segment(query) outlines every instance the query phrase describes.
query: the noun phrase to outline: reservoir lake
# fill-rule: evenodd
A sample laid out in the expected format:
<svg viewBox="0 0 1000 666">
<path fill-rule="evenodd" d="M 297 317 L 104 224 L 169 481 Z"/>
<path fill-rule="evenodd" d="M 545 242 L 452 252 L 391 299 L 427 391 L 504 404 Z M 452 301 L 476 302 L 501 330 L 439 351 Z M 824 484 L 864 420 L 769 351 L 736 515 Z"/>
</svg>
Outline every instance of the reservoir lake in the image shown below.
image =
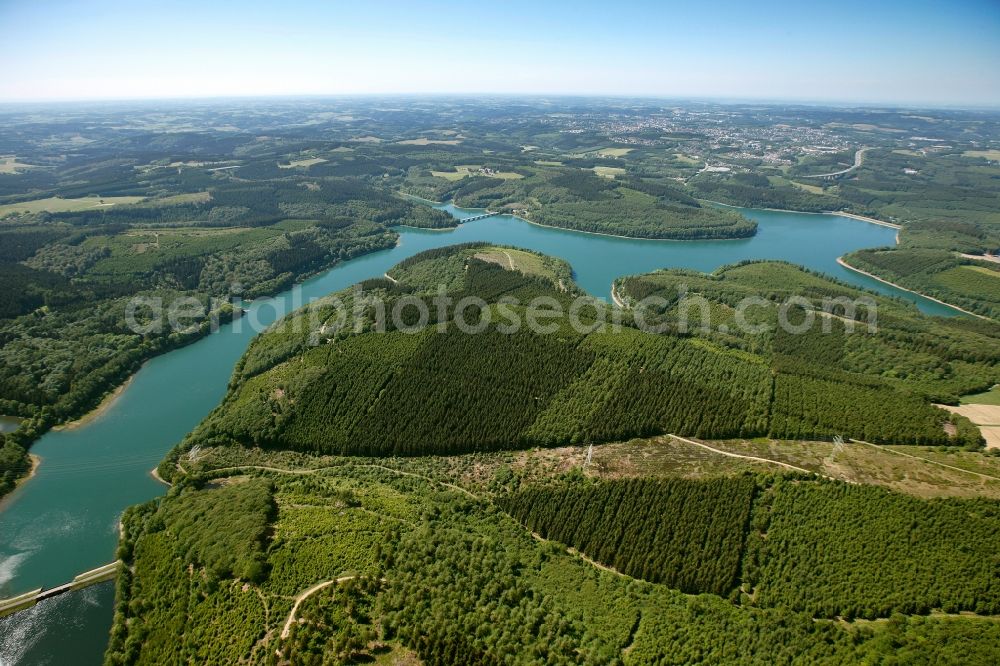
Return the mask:
<svg viewBox="0 0 1000 666">
<path fill-rule="evenodd" d="M 79 427 L 48 432 L 30 450 L 42 460 L 34 475 L 0 503 L 0 599 L 40 587 L 52 587 L 114 559 L 120 514 L 128 506 L 160 496 L 166 488 L 149 474 L 162 458 L 222 400 L 233 368 L 256 332 L 252 322 L 266 325 L 313 299 L 387 272 L 395 263 L 424 250 L 469 241 L 484 241 L 521 247 L 560 257 L 571 264 L 577 283 L 590 294 L 608 299 L 612 281 L 620 276 L 673 267 L 710 271 L 727 264 L 749 259 L 778 259 L 800 264 L 854 285 L 913 302 L 925 313 L 944 317 L 959 314 L 951 308 L 879 282 L 839 266 L 836 258 L 855 249 L 894 245 L 897 230 L 842 216 L 747 209 L 738 209 L 760 225 L 752 238 L 723 241 L 662 241 L 619 238 L 538 226 L 508 215 L 485 218 L 446 231 L 399 228 L 399 245 L 344 262 L 279 295 L 244 305 L 247 315 L 194 343 L 148 361 L 106 409 Z M 23 664 L 101 664 L 112 617 L 113 582 L 43 600 L 34 608 L 0 619 L 0 666 Z M 460 219 L 483 212 L 437 204 Z"/>
</svg>

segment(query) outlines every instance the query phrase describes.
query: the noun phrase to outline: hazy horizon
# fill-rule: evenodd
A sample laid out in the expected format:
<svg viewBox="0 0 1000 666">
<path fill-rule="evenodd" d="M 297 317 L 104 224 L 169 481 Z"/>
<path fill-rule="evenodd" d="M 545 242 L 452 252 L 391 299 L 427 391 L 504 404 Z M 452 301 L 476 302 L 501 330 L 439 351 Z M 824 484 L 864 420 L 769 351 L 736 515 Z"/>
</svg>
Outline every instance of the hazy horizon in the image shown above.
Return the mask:
<svg viewBox="0 0 1000 666">
<path fill-rule="evenodd" d="M 147 105 L 183 103 L 223 104 L 227 102 L 258 102 L 344 100 L 402 99 L 455 100 L 483 101 L 491 98 L 533 100 L 593 100 L 662 102 L 666 104 L 716 104 L 722 106 L 760 105 L 765 106 L 795 106 L 825 108 L 850 108 L 961 111 L 1000 111 L 1000 101 L 980 104 L 966 103 L 832 99 L 803 99 L 773 97 L 743 98 L 719 96 L 689 96 L 652 94 L 576 93 L 572 92 L 547 94 L 536 92 L 430 92 L 315 93 L 291 94 L 254 94 L 215 96 L 128 97 L 0 100 L 0 108 L 122 105 Z"/>
<path fill-rule="evenodd" d="M 634 1 L 614 6 L 558 2 L 538 6 L 517 0 L 498 7 L 455 2 L 350 4 L 312 0 L 276 5 L 258 0 L 207 5 L 186 0 L 161 6 L 106 0 L 85 3 L 0 0 L 0 57 L 12 64 L 0 77 L 0 103 L 421 95 L 426 96 L 634 97 L 725 102 L 877 105 L 907 107 L 1000 108 L 1000 4 L 986 0 L 963 0 L 947 6 L 925 1 L 871 4 L 852 0 L 833 6 L 810 7 L 786 0 L 754 4 L 725 0 L 703 9 L 675 3 Z"/>
</svg>

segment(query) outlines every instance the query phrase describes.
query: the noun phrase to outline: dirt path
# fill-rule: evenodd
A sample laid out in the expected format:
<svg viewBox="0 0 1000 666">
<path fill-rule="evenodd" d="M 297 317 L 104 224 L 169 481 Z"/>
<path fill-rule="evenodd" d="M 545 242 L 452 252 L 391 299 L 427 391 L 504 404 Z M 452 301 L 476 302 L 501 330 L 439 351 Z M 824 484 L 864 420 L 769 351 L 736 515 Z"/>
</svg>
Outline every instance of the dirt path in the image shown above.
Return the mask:
<svg viewBox="0 0 1000 666">
<path fill-rule="evenodd" d="M 712 447 L 705 444 L 671 434 L 668 436 L 680 441 L 702 448 L 715 453 L 730 457 L 776 465 L 796 471 L 811 474 L 817 474 L 814 471 L 779 461 L 760 457 L 734 453 Z"/>
<path fill-rule="evenodd" d="M 329 586 L 350 580 L 358 576 L 350 575 L 319 583 L 297 595 L 293 606 L 287 618 L 280 635 L 280 639 L 286 639 L 289 634 L 299 607 L 304 600 L 316 592 Z"/>
<path fill-rule="evenodd" d="M 978 255 L 966 253 L 960 253 L 959 251 L 958 256 L 974 260 L 983 261 L 987 261 L 995 263 L 1000 263 L 1000 256 L 990 254 Z"/>
<path fill-rule="evenodd" d="M 588 564 L 598 569 L 632 580 L 638 580 L 614 568 L 600 563 L 592 559 L 578 550 L 570 546 L 567 546 L 561 542 L 550 540 L 543 537 L 537 533 L 532 531 L 531 536 L 539 542 L 556 544 L 565 548 L 567 553 L 579 558 Z"/>
<path fill-rule="evenodd" d="M 1000 477 L 997 477 L 982 473 L 969 470 L 939 462 L 934 460 L 915 455 L 900 451 L 887 447 L 877 445 L 861 440 L 852 439 L 851 441 L 873 447 L 880 450 L 888 451 L 895 454 L 919 460 L 945 468 L 973 475 L 992 480 L 1000 481 Z"/>
</svg>

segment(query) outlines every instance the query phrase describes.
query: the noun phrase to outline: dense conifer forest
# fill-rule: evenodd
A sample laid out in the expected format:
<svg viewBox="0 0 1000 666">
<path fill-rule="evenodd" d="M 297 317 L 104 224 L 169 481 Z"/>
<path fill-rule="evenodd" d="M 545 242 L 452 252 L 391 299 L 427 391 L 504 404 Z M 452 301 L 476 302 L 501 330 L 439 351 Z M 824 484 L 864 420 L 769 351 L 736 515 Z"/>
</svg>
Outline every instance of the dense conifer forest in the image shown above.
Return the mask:
<svg viewBox="0 0 1000 666">
<path fill-rule="evenodd" d="M 975 332 L 958 323 L 925 319 L 883 298 L 883 328 L 877 333 L 867 332 L 864 308 L 854 314 L 850 333 L 840 310 L 802 335 L 790 335 L 774 324 L 765 334 L 670 329 L 680 303 L 650 313 L 628 310 L 622 327 L 613 326 L 609 312 L 590 309 L 585 330 L 574 330 L 567 313 L 549 322 L 558 332 L 547 335 L 524 328 L 511 335 L 503 326 L 525 311 L 502 300 L 546 296 L 556 305 L 569 299 L 556 276 L 528 275 L 480 258 L 489 247 L 473 245 L 419 254 L 391 271 L 396 282 L 368 282 L 371 293 L 388 299 L 425 297 L 436 274 L 456 299 L 478 295 L 488 307 L 473 316 L 480 331 L 471 335 L 456 325 L 453 311 L 434 311 L 434 320 L 386 332 L 327 332 L 324 345 L 302 323 L 333 317 L 323 305 L 292 315 L 287 330 L 272 331 L 255 340 L 238 367 L 233 388 L 221 406 L 192 435 L 187 445 L 229 443 L 357 455 L 411 455 L 457 453 L 616 440 L 670 433 L 709 438 L 772 436 L 784 439 L 831 439 L 838 435 L 872 442 L 980 446 L 979 432 L 961 417 L 952 416 L 930 404 L 996 382 L 996 355 L 989 349 L 1000 333 L 995 327 Z M 770 294 L 776 305 L 753 310 L 761 320 L 777 324 L 777 302 L 785 293 L 807 293 L 818 305 L 825 297 L 875 298 L 822 277 L 785 264 L 751 263 L 710 276 L 665 272 L 623 280 L 620 293 L 631 302 L 660 293 L 665 302 L 675 281 L 686 280 L 690 294 L 726 310 L 723 321 L 732 321 L 730 303 L 749 293 Z M 937 362 L 940 369 L 898 381 L 916 350 Z M 641 315 L 668 327 L 662 334 L 641 330 L 635 318 Z M 349 290 L 343 298 L 360 298 Z"/>
</svg>

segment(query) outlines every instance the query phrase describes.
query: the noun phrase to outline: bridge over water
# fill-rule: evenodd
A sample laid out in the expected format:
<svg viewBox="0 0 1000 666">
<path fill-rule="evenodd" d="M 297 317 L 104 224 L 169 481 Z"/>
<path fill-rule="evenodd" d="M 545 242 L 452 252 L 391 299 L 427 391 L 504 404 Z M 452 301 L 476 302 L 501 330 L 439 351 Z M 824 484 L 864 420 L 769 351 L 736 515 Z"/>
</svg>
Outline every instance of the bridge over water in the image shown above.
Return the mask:
<svg viewBox="0 0 1000 666">
<path fill-rule="evenodd" d="M 469 217 L 460 218 L 462 223 L 474 221 L 490 217 L 500 215 L 501 213 L 494 211 L 487 211 L 485 213 Z"/>
<path fill-rule="evenodd" d="M 70 582 L 48 589 L 39 588 L 8 599 L 0 600 L 0 617 L 32 607 L 38 602 L 72 590 L 78 590 L 102 582 L 114 579 L 117 575 L 122 565 L 121 559 L 78 575 Z"/>
</svg>

